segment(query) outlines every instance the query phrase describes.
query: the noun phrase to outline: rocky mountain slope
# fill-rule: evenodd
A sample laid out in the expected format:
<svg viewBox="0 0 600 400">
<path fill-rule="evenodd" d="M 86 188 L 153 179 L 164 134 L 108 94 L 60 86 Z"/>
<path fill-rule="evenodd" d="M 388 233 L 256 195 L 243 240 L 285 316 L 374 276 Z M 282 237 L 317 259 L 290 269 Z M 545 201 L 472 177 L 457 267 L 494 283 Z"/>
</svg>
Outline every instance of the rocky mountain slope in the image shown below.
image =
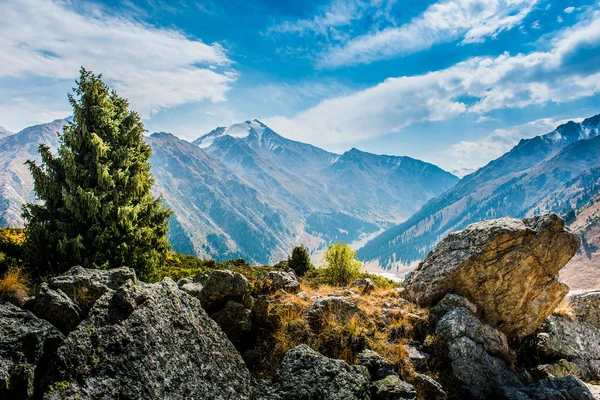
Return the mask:
<svg viewBox="0 0 600 400">
<path fill-rule="evenodd" d="M 175 282 L 170 278 L 151 284 L 138 281 L 133 270 L 122 268 L 104 271 L 76 267 L 41 284 L 38 295 L 23 302 L 0 300 L 0 397 L 20 399 L 79 399 L 98 398 L 296 400 L 309 399 L 387 400 L 395 399 L 599 400 L 599 366 L 600 360 L 600 291 L 569 293 L 566 285 L 558 282 L 557 273 L 576 251 L 580 241 L 557 215 L 550 214 L 522 220 L 511 218 L 480 222 L 446 237 L 400 288 L 378 287 L 364 279 L 344 288 L 309 288 L 290 271 L 272 270 L 256 274 L 249 265 L 239 271 L 215 269 Z M 559 306 L 566 295 L 571 308 Z M 264 370 L 265 359 L 274 363 Z"/>
<path fill-rule="evenodd" d="M 600 136 L 600 114 L 579 123 L 572 122 L 559 126 L 551 133 L 522 141 L 509 152 L 464 178 L 449 191 L 430 201 L 408 220 L 386 231 L 359 250 L 358 255 L 362 260 L 374 260 L 388 268 L 413 262 L 424 258 L 431 248 L 450 232 L 461 229 L 475 221 L 505 216 L 524 217 L 550 211 L 564 213 L 582 206 L 600 190 Z"/>
<path fill-rule="evenodd" d="M 5 128 L 1 126 L 0 127 L 0 138 L 13 134 L 14 133 Z"/>
<path fill-rule="evenodd" d="M 311 250 L 321 249 L 333 241 L 353 242 L 407 217 L 429 199 L 451 187 L 458 178 L 430 164 L 405 157 L 375 156 L 354 149 L 340 156 L 310 145 L 285 139 L 257 120 L 239 123 L 227 128 L 218 128 L 196 140 L 194 145 L 165 133 L 155 134 L 147 139 L 153 149 L 152 170 L 156 177 L 155 194 L 163 194 L 168 205 L 174 210 L 170 238 L 177 251 L 220 260 L 242 257 L 252 262 L 265 263 L 282 259 L 295 244 L 304 243 Z M 55 150 L 57 143 L 56 132 L 60 132 L 66 120 L 57 120 L 52 123 L 29 128 L 0 140 L 0 158 L 4 164 L 0 176 L 0 226 L 22 226 L 20 206 L 27 201 L 33 201 L 32 182 L 23 161 L 37 158 L 37 143 L 45 143 Z"/>
</svg>

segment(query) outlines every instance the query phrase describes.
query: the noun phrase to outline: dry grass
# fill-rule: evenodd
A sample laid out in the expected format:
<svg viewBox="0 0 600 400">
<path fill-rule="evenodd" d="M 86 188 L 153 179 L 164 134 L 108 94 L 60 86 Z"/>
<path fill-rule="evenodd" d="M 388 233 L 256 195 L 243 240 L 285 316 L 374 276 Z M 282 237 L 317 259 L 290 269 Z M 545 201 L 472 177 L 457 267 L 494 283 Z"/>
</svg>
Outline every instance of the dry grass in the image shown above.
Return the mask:
<svg viewBox="0 0 600 400">
<path fill-rule="evenodd" d="M 568 298 L 564 298 L 563 300 L 553 312 L 554 315 L 558 315 L 566 317 L 572 320 L 576 319 L 575 318 L 575 314 L 574 314 L 572 309 L 571 300 Z"/>
<path fill-rule="evenodd" d="M 22 306 L 25 302 L 28 296 L 29 290 L 28 278 L 23 274 L 21 268 L 15 268 L 6 272 L 0 280 L 0 299 L 7 301 L 19 306 Z"/>
<path fill-rule="evenodd" d="M 272 296 L 269 313 L 276 316 L 277 323 L 272 334 L 258 349 L 260 359 L 258 373 L 266 378 L 272 376 L 286 352 L 300 344 L 306 344 L 328 357 L 342 359 L 351 364 L 357 364 L 357 355 L 364 349 L 371 349 L 395 363 L 400 374 L 408 379 L 415 372 L 409 361 L 405 345 L 411 342 L 416 331 L 423 330 L 418 326 L 428 320 L 426 311 L 399 297 L 396 288 L 378 288 L 366 295 L 362 295 L 343 287 L 324 285 L 318 287 L 301 282 L 301 290 L 305 294 L 301 296 L 279 292 Z M 364 312 L 365 316 L 354 315 L 344 321 L 335 309 L 327 310 L 319 329 L 313 332 L 306 318 L 306 312 L 318 299 L 330 296 L 344 296 L 345 300 L 354 303 Z"/>
</svg>

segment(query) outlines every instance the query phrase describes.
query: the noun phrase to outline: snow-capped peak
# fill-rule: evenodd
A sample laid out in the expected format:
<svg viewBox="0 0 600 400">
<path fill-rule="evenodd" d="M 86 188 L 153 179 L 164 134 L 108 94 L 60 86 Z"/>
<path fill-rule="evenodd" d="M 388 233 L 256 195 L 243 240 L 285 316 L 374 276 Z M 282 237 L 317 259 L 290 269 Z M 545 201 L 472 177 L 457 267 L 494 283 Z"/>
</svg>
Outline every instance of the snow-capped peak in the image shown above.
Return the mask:
<svg viewBox="0 0 600 400">
<path fill-rule="evenodd" d="M 219 127 L 195 140 L 193 143 L 202 148 L 207 148 L 213 143 L 216 138 L 227 135 L 236 138 L 245 138 L 249 136 L 253 133 L 255 133 L 260 141 L 267 126 L 258 120 L 254 119 L 234 124 L 227 128 L 225 127 Z"/>
</svg>

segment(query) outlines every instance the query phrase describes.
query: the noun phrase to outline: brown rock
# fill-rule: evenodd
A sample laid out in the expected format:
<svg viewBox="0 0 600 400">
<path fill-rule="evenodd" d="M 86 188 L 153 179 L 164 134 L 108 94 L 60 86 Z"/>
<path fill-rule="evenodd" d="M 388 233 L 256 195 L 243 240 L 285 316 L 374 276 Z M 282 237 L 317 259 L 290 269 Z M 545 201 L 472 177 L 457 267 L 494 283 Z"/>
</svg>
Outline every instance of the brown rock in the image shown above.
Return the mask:
<svg viewBox="0 0 600 400">
<path fill-rule="evenodd" d="M 565 229 L 564 221 L 554 213 L 522 220 L 511 218 L 505 218 L 472 224 L 462 231 L 452 233 L 438 245 L 404 283 L 408 297 L 421 305 L 433 306 L 447 294 L 452 293 L 466 297 L 476 305 L 483 320 L 504 332 L 509 338 L 522 337 L 533 333 L 556 307 L 568 292 L 568 287 L 558 281 L 557 273 L 577 251 L 580 241 L 578 237 Z"/>
</svg>

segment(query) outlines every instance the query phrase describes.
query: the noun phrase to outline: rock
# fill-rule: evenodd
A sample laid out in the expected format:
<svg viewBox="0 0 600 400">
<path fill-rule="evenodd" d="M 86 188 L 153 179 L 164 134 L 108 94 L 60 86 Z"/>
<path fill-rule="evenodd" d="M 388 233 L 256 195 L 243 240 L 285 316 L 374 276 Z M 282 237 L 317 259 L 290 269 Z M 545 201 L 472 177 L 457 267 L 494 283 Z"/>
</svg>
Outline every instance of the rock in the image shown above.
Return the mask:
<svg viewBox="0 0 600 400">
<path fill-rule="evenodd" d="M 92 269 L 88 269 L 78 266 L 70 269 L 62 275 L 51 278 L 48 282 L 50 288 L 55 289 L 59 289 L 63 292 L 85 313 L 92 307 L 96 300 L 111 289 L 115 290 L 130 280 L 136 282 L 135 270 L 125 267 L 106 270 Z"/>
<path fill-rule="evenodd" d="M 596 381 L 599 379 L 600 361 L 596 360 L 590 360 L 574 359 L 570 361 L 562 359 L 550 364 L 540 365 L 536 367 L 537 376 L 538 375 L 544 378 L 558 378 L 572 375 L 585 381 Z"/>
<path fill-rule="evenodd" d="M 465 297 L 476 305 L 483 320 L 502 331 L 510 338 L 519 338 L 533 333 L 556 307 L 568 291 L 568 287 L 558 281 L 557 273 L 579 249 L 580 239 L 565 228 L 564 221 L 554 213 L 522 220 L 509 218 L 481 222 L 470 225 L 465 230 L 449 234 L 404 282 L 407 296 L 422 305 L 431 307 L 451 292 Z"/>
<path fill-rule="evenodd" d="M 307 399 L 356 400 L 366 400 L 370 398 L 369 381 L 369 374 L 365 367 L 348 365 L 344 361 L 327 358 L 306 345 L 300 345 L 286 353 L 278 370 L 271 383 L 261 385 L 253 397 L 256 400 L 303 400 Z"/>
<path fill-rule="evenodd" d="M 65 335 L 74 329 L 81 321 L 81 310 L 61 289 L 50 289 L 47 283 L 42 283 L 40 290 L 34 301 L 33 310 L 35 315 L 50 322 L 60 330 Z"/>
<path fill-rule="evenodd" d="M 413 386 L 403 381 L 396 375 L 391 375 L 372 383 L 371 388 L 372 400 L 393 400 L 416 399 L 416 393 Z"/>
<path fill-rule="evenodd" d="M 416 347 L 412 345 L 405 345 L 406 350 L 409 358 L 411 362 L 415 369 L 420 372 L 424 372 L 428 370 L 428 363 L 430 358 L 430 355 L 421 351 Z"/>
<path fill-rule="evenodd" d="M 307 311 L 306 316 L 310 326 L 313 331 L 318 331 L 322 326 L 325 319 L 333 316 L 341 321 L 346 321 L 353 317 L 364 318 L 367 316 L 357 305 L 346 300 L 342 297 L 333 296 L 317 300 Z"/>
<path fill-rule="evenodd" d="M 419 393 L 421 398 L 425 400 L 444 400 L 447 398 L 447 394 L 439 383 L 430 377 L 424 374 L 417 374 L 412 378 L 412 383 Z"/>
<path fill-rule="evenodd" d="M 361 278 L 361 279 L 354 281 L 351 286 L 360 290 L 361 294 L 366 295 L 372 292 L 376 287 L 376 286 L 372 281 L 370 278 Z"/>
<path fill-rule="evenodd" d="M 283 272 L 285 271 L 268 271 L 263 277 L 263 287 L 265 291 L 272 293 L 279 291 L 283 291 L 294 294 L 300 292 L 300 283 L 297 277 L 293 271 Z"/>
<path fill-rule="evenodd" d="M 435 323 L 444 315 L 449 311 L 455 308 L 459 307 L 463 307 L 469 310 L 473 314 L 477 314 L 477 307 L 471 302 L 467 299 L 461 296 L 454 294 L 446 294 L 443 298 L 439 303 L 430 309 L 430 316 Z"/>
<path fill-rule="evenodd" d="M 88 317 L 69 336 L 63 345 L 58 349 L 52 369 L 44 384 L 47 399 L 61 398 L 70 399 L 84 398 L 163 399 L 248 399 L 250 394 L 250 374 L 237 351 L 218 326 L 201 308 L 199 300 L 180 290 L 172 279 L 166 278 L 159 283 L 151 284 L 130 282 L 115 291 L 109 291 L 96 302 Z"/>
<path fill-rule="evenodd" d="M 562 378 L 542 380 L 532 385 L 524 387 L 509 387 L 501 388 L 498 393 L 498 398 L 502 400 L 593 400 L 594 397 L 585 383 L 572 376 Z"/>
<path fill-rule="evenodd" d="M 550 315 L 535 335 L 535 340 L 536 352 L 542 357 L 554 359 L 571 359 L 600 360 L 600 330 L 590 324 L 576 320 L 573 320 L 568 317 L 560 315 Z"/>
<path fill-rule="evenodd" d="M 498 387 L 507 386 L 522 386 L 521 381 L 511 370 L 504 361 L 514 362 L 515 354 L 508 346 L 506 336 L 488 325 L 484 324 L 474 316 L 465 308 L 459 307 L 452 310 L 442 317 L 438 323 L 435 330 L 437 342 L 443 347 L 450 362 L 451 373 L 475 399 L 484 399 L 490 397 Z"/>
<path fill-rule="evenodd" d="M 41 374 L 45 373 L 49 362 L 54 352 L 65 338 L 53 325 L 46 321 L 40 319 L 30 312 L 21 309 L 9 303 L 0 304 L 0 399 L 31 399 L 38 391 L 38 385 Z"/>
<path fill-rule="evenodd" d="M 194 297 L 200 299 L 203 286 L 201 283 L 197 282 L 190 278 L 183 278 L 178 281 L 177 284 L 179 288 Z"/>
<path fill-rule="evenodd" d="M 242 274 L 226 270 L 216 270 L 210 273 L 208 277 L 204 278 L 203 288 L 200 295 L 201 304 L 207 312 L 212 313 L 223 307 L 229 301 L 234 301 L 238 303 L 243 304 L 246 308 L 251 309 L 255 300 L 251 297 L 252 287 L 250 283 Z"/>
<path fill-rule="evenodd" d="M 571 310 L 577 319 L 588 323 L 595 326 L 596 328 L 600 329 L 600 290 L 590 290 L 586 291 L 569 292 L 568 298 Z"/>
<path fill-rule="evenodd" d="M 251 310 L 246 309 L 242 304 L 232 301 L 228 301 L 224 308 L 211 315 L 211 317 L 219 326 L 231 341 L 234 345 L 238 346 L 247 338 L 247 334 L 251 331 L 252 325 Z"/>
<path fill-rule="evenodd" d="M 359 365 L 366 367 L 369 372 L 370 376 L 372 380 L 376 380 L 384 378 L 390 375 L 396 374 L 395 367 L 394 363 L 381 356 L 377 353 L 371 350 L 367 349 L 360 352 L 357 356 Z"/>
</svg>

